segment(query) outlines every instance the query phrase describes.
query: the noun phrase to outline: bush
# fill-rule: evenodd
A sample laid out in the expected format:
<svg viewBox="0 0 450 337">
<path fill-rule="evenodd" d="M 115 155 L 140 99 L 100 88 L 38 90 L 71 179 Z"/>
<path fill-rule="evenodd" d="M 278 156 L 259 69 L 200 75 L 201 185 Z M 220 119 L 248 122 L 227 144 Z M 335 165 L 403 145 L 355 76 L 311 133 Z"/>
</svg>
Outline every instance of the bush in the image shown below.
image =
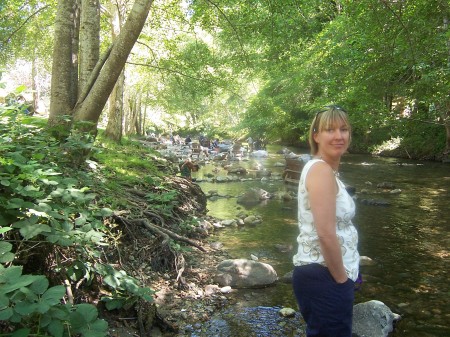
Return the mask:
<svg viewBox="0 0 450 337">
<path fill-rule="evenodd" d="M 0 318 L 3 332 L 14 331 L 14 336 L 26 336 L 45 333 L 56 336 L 79 334 L 83 336 L 105 336 L 108 324 L 99 318 L 96 307 L 87 303 L 74 303 L 78 300 L 70 295 L 72 284 L 89 286 L 95 278 L 102 279 L 110 295 L 103 298 L 109 309 L 119 308 L 140 298 L 151 301 L 152 289 L 140 287 L 135 279 L 101 260 L 102 251 L 110 239 L 111 233 L 104 223 L 104 219 L 113 214 L 110 209 L 99 206 L 98 197 L 89 186 L 83 186 L 71 167 L 62 161 L 67 158 L 68 144 L 63 146 L 46 132 L 42 120 L 27 116 L 11 106 L 2 106 L 0 110 L 0 234 L 2 238 L 0 243 Z"/>
</svg>

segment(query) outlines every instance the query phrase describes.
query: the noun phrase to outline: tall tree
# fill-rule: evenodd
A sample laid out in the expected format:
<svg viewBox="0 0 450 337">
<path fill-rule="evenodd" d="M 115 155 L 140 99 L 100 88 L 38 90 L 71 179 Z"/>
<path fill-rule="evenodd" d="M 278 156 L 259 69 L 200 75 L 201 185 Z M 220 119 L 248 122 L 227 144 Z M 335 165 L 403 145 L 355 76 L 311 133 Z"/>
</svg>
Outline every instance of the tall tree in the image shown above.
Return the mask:
<svg viewBox="0 0 450 337">
<path fill-rule="evenodd" d="M 59 117 L 67 113 L 73 117 L 74 126 L 88 133 L 96 134 L 98 120 L 112 90 L 122 71 L 129 54 L 137 39 L 144 25 L 153 1 L 149 0 L 136 0 L 119 35 L 97 64 L 76 103 L 73 107 L 68 104 L 74 96 L 67 85 L 57 91 L 58 79 L 61 75 L 71 75 L 69 70 L 71 65 L 72 49 L 67 43 L 62 42 L 69 37 L 74 30 L 73 17 L 73 6 L 76 0 L 61 0 L 57 17 L 57 23 L 55 31 L 55 41 L 61 42 L 57 47 L 62 50 L 55 55 L 52 81 L 52 92 L 49 122 L 50 126 L 61 125 Z M 64 111 L 60 102 L 66 102 Z"/>
<path fill-rule="evenodd" d="M 78 66 L 77 58 L 78 54 L 77 49 L 77 45 L 74 41 L 78 41 L 77 32 L 78 22 L 76 1 L 72 0 L 59 0 L 55 22 L 55 33 L 53 53 L 52 77 L 51 90 L 50 113 L 48 123 L 49 127 L 58 126 L 62 127 L 56 132 L 67 135 L 69 133 L 70 123 L 64 116 L 71 115 L 75 104 L 78 90 L 76 86 L 78 78 L 75 70 Z"/>
<path fill-rule="evenodd" d="M 123 69 L 113 89 L 109 98 L 108 116 L 108 120 L 105 132 L 106 137 L 117 142 L 120 142 L 123 134 L 123 101 L 125 78 L 125 69 Z M 110 2 L 108 8 L 111 30 L 112 42 L 116 39 L 120 32 L 122 26 L 124 13 L 126 10 L 125 6 L 126 5 L 119 1 L 115 5 Z"/>
</svg>

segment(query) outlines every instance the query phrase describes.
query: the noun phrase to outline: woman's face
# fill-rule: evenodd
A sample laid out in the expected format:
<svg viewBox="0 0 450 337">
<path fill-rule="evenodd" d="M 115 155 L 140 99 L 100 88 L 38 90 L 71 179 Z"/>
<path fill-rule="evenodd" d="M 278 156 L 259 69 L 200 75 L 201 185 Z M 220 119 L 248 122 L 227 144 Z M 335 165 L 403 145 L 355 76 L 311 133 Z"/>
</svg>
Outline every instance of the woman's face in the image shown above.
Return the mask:
<svg viewBox="0 0 450 337">
<path fill-rule="evenodd" d="M 323 156 L 329 156 L 334 158 L 342 156 L 347 150 L 349 145 L 350 137 L 350 130 L 348 125 L 344 121 L 338 120 L 328 127 L 314 134 L 314 139 L 318 145 L 318 155 Z"/>
</svg>

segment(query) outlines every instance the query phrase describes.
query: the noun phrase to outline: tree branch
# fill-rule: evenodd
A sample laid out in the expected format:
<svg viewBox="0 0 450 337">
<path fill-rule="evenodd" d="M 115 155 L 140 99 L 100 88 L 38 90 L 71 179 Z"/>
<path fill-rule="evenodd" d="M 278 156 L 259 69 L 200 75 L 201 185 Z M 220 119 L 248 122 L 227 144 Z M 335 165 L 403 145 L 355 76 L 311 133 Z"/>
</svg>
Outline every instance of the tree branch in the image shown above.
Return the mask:
<svg viewBox="0 0 450 337">
<path fill-rule="evenodd" d="M 45 6 L 39 9 L 35 12 L 30 15 L 23 23 L 19 25 L 19 27 L 12 32 L 6 39 L 2 41 L 2 44 L 9 42 L 12 37 L 13 36 L 23 27 L 24 27 L 29 20 L 30 20 L 40 12 L 49 7 L 49 5 L 45 5 Z"/>
</svg>

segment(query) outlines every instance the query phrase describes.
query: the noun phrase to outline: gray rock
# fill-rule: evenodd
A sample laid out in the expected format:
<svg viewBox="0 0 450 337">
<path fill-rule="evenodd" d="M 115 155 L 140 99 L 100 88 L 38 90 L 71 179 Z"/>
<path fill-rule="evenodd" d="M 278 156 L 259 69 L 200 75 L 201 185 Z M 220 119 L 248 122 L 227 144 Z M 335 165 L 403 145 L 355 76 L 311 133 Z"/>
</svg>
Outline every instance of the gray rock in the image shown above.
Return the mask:
<svg viewBox="0 0 450 337">
<path fill-rule="evenodd" d="M 401 316 L 392 312 L 389 307 L 384 304 L 382 301 L 372 300 L 367 302 L 356 304 L 353 308 L 353 325 L 352 332 L 355 337 L 387 337 L 389 333 L 393 331 L 393 325 L 395 321 L 399 320 Z"/>
<path fill-rule="evenodd" d="M 255 288 L 267 286 L 277 281 L 278 277 L 276 272 L 272 266 L 268 264 L 247 259 L 230 259 L 221 262 L 217 267 L 217 272 L 213 280 L 221 286 L 230 286 L 234 288 Z"/>
</svg>

